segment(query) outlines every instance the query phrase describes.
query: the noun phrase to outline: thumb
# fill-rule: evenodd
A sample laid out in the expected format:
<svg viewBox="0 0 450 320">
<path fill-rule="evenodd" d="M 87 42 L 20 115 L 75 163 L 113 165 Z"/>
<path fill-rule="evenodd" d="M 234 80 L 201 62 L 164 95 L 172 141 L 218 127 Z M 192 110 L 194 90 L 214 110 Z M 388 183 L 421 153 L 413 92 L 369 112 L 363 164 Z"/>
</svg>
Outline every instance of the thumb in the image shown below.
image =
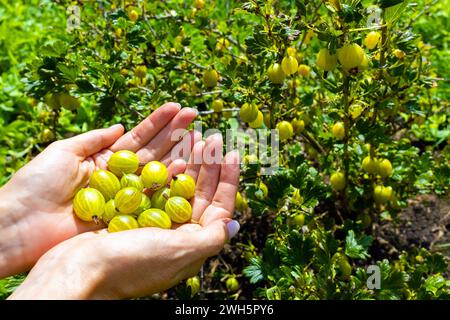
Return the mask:
<svg viewBox="0 0 450 320">
<path fill-rule="evenodd" d="M 121 124 L 117 124 L 108 128 L 98 129 L 87 132 L 68 139 L 62 140 L 64 147 L 75 153 L 78 157 L 86 158 L 105 149 L 109 147 L 120 137 L 124 134 L 124 128 Z"/>
<path fill-rule="evenodd" d="M 205 256 L 213 256 L 219 253 L 223 248 L 226 242 L 235 236 L 238 232 L 240 228 L 239 224 L 236 220 L 225 219 L 221 220 L 218 220 L 211 223 L 205 227 L 199 232 L 200 234 L 197 238 L 199 242 L 198 248 L 201 248 Z"/>
</svg>

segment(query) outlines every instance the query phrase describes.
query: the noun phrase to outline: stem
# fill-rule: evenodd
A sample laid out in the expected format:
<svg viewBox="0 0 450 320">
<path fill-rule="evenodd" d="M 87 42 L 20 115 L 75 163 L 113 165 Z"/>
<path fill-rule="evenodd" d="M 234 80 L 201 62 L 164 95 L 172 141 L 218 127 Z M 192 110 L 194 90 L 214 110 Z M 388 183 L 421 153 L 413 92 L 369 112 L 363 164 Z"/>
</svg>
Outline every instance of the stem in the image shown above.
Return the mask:
<svg viewBox="0 0 450 320">
<path fill-rule="evenodd" d="M 380 75 L 380 79 L 382 77 L 382 73 L 384 68 L 385 62 L 385 53 L 387 42 L 388 37 L 387 32 L 388 31 L 387 26 L 386 24 L 383 24 L 383 26 L 381 30 L 382 31 L 381 36 L 381 41 L 380 60 L 379 64 L 380 72 L 379 70 Z M 384 22 L 385 16 L 385 10 L 383 9 L 381 17 L 383 22 Z"/>
<path fill-rule="evenodd" d="M 319 143 L 309 132 L 305 131 L 302 134 L 303 137 L 310 143 L 312 147 L 318 151 L 319 153 L 324 154 L 325 154 L 325 152 L 321 145 Z"/>
<path fill-rule="evenodd" d="M 164 58 L 166 58 L 170 59 L 170 58 L 178 60 L 184 61 L 200 69 L 207 70 L 205 69 L 209 69 L 208 68 L 197 63 L 193 61 L 179 56 L 163 54 L 156 54 L 156 56 Z"/>
<path fill-rule="evenodd" d="M 344 126 L 345 130 L 344 143 L 344 163 L 345 177 L 346 185 L 343 192 L 345 199 L 345 191 L 348 185 L 349 167 L 349 154 L 348 150 L 349 134 L 350 125 L 349 112 L 349 77 L 345 72 L 343 75 L 343 96 L 342 100 L 344 107 Z"/>
</svg>

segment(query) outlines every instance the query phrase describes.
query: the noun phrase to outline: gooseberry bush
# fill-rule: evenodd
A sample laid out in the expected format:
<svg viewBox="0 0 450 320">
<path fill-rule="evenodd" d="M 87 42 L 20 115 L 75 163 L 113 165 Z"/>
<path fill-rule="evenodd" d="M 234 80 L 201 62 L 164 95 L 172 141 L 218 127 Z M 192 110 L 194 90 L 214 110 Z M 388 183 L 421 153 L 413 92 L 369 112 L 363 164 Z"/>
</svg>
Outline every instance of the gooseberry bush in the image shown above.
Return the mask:
<svg viewBox="0 0 450 320">
<path fill-rule="evenodd" d="M 398 216 L 418 194 L 435 194 L 444 199 L 448 196 L 450 176 L 448 82 L 448 31 L 449 20 L 443 4 L 432 0 L 409 1 L 394 0 L 266 1 L 203 0 L 187 1 L 30 1 L 4 4 L 0 26 L 4 31 L 0 43 L 1 92 L 0 97 L 0 183 L 5 183 L 13 173 L 51 142 L 92 129 L 122 122 L 129 130 L 163 102 L 172 101 L 198 109 L 203 129 L 214 128 L 222 131 L 252 128 L 277 129 L 279 138 L 278 167 L 271 175 L 261 175 L 262 162 L 257 154 L 243 153 L 240 189 L 236 197 L 236 217 L 241 223 L 241 232 L 222 253 L 205 264 L 201 273 L 160 297 L 221 299 L 225 298 L 302 299 L 449 299 L 448 258 L 443 250 L 411 245 L 408 249 L 388 250 L 394 246 L 378 235 L 382 225 L 398 223 Z M 156 189 L 150 200 L 153 211 L 130 222 L 128 217 L 116 223 L 117 227 L 143 225 L 162 215 L 157 210 L 173 211 L 172 221 L 191 195 L 193 181 L 183 175 L 171 181 L 172 199 L 168 201 L 167 177 L 153 174 L 151 170 L 161 171 L 157 164 L 147 164 L 140 178 L 134 175 L 139 163 L 129 153 L 124 168 L 115 167 L 113 157 L 109 171 L 95 173 L 93 186 L 104 198 L 104 219 L 113 219 L 116 210 L 111 203 L 121 192 L 131 196 L 132 190 Z M 15 277 L 0 283 L 0 292 L 9 293 L 21 278 Z M 136 212 L 137 206 L 124 201 L 122 211 Z M 380 286 L 371 286 L 371 278 L 379 276 Z M 159 219 L 160 227 L 168 226 L 170 219 Z M 113 182 L 104 183 L 111 174 Z"/>
</svg>

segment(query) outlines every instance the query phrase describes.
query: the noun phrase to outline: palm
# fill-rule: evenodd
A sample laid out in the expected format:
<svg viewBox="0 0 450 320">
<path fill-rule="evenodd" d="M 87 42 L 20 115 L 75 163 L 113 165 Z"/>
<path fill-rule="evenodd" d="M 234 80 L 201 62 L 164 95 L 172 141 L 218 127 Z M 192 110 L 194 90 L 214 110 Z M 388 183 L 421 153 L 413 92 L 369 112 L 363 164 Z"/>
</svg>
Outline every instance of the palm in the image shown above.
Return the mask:
<svg viewBox="0 0 450 320">
<path fill-rule="evenodd" d="M 219 154 L 222 149 L 222 137 L 212 136 L 205 141 L 194 144 L 187 166 L 179 166 L 171 174 L 186 172 L 196 180 L 196 192 L 192 201 L 194 222 L 174 226 L 172 231 L 156 228 L 144 228 L 115 233 L 109 233 L 105 230 L 86 232 L 58 245 L 42 258 L 30 274 L 33 279 L 45 279 L 45 274 L 50 267 L 59 261 L 65 261 L 73 256 L 73 252 L 82 252 L 81 259 L 90 261 L 88 257 L 97 257 L 99 267 L 107 277 L 108 286 L 121 297 L 134 297 L 163 290 L 173 286 L 183 279 L 196 274 L 206 258 L 219 252 L 222 248 L 227 236 L 225 221 L 232 217 L 239 175 L 238 154 L 228 153 L 222 161 L 209 164 L 204 162 L 196 163 L 194 159 L 204 159 L 205 150 L 215 150 Z M 157 270 L 160 272 L 146 272 L 149 270 Z M 104 298 L 113 296 L 100 296 Z"/>
<path fill-rule="evenodd" d="M 23 241 L 29 245 L 28 256 L 30 261 L 34 261 L 50 248 L 58 243 L 83 232 L 101 228 L 93 223 L 83 222 L 74 217 L 72 209 L 72 199 L 78 189 L 86 185 L 91 174 L 96 168 L 106 168 L 106 161 L 113 152 L 124 149 L 131 150 L 137 153 L 141 162 L 147 162 L 153 160 L 160 160 L 169 166 L 169 171 L 177 173 L 184 170 L 186 163 L 170 159 L 169 152 L 177 142 L 171 140 L 171 135 L 174 130 L 186 128 L 195 117 L 195 112 L 191 109 L 180 110 L 175 104 L 167 104 L 156 111 L 148 118 L 127 134 L 122 135 L 122 129 L 117 130 L 114 134 L 108 133 L 106 137 L 103 130 L 98 130 L 66 140 L 56 142 L 50 146 L 14 176 L 14 184 L 18 190 L 27 190 L 17 199 L 25 207 L 25 211 L 32 212 L 27 218 L 27 224 L 32 226 Z M 200 138 L 198 134 L 191 133 L 190 140 L 186 139 L 178 143 L 190 143 L 189 147 Z"/>
</svg>

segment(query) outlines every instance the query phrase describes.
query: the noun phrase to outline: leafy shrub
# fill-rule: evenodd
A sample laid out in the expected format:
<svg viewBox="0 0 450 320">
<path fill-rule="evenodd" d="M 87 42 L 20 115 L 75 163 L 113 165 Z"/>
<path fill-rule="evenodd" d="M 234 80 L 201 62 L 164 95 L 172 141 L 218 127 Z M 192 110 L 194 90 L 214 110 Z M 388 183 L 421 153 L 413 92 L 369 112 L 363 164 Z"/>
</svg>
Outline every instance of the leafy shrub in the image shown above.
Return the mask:
<svg viewBox="0 0 450 320">
<path fill-rule="evenodd" d="M 414 2 L 391 0 L 369 1 L 238 1 L 228 0 L 206 1 L 204 8 L 196 9 L 191 1 L 124 1 L 84 2 L 80 7 L 80 26 L 66 32 L 69 1 L 34 1 L 13 2 L 1 8 L 0 71 L 0 184 L 5 183 L 13 173 L 50 142 L 92 129 L 120 122 L 129 129 L 164 102 L 171 100 L 199 109 L 203 126 L 223 130 L 247 126 L 238 115 L 243 103 L 255 104 L 264 115 L 264 127 L 275 128 L 280 121 L 303 121 L 304 130 L 294 126 L 295 135 L 280 144 L 280 167 L 273 176 L 259 176 L 258 164 L 243 164 L 241 190 L 251 209 L 240 208 L 237 215 L 244 227 L 235 251 L 227 249 L 227 253 L 243 261 L 220 265 L 207 284 L 211 288 L 225 288 L 223 281 L 230 272 L 240 278 L 246 286 L 232 297 L 287 299 L 449 299 L 447 261 L 440 253 L 430 253 L 425 249 L 412 249 L 397 256 L 382 253 L 374 259 L 373 252 L 380 246 L 375 231 L 381 223 L 393 220 L 413 196 L 422 192 L 448 196 L 450 175 L 448 84 L 441 80 L 448 78 L 448 18 L 442 3 Z M 393 174 L 370 174 L 362 168 L 363 160 L 367 157 L 390 160 Z M 289 76 L 273 71 L 289 54 L 295 58 L 300 70 Z M 381 271 L 381 289 L 367 289 L 368 265 L 377 265 Z M 344 189 L 337 191 L 330 187 L 330 176 L 338 170 L 345 179 Z M 392 197 L 383 202 L 374 194 L 377 185 L 392 186 Z M 337 60 L 324 67 L 317 54 L 326 48 L 329 55 L 337 54 Z M 379 32 L 379 42 L 369 51 L 366 38 L 370 31 Z M 212 68 L 219 74 L 218 85 L 204 79 L 204 73 Z M 340 50 L 346 43 L 357 44 L 363 49 L 351 55 Z M 224 102 L 224 111 L 213 112 L 212 103 L 218 98 Z M 338 121 L 343 126 L 339 135 L 333 129 Z M 131 9 L 138 13 L 138 19 L 130 18 Z M 0 282 L 0 292 L 5 295 L 5 282 Z M 60 96 L 70 97 L 62 107 Z M 360 53 L 365 63 L 355 61 Z M 269 188 L 265 196 L 261 182 Z M 182 287 L 179 296 L 187 294 Z"/>
</svg>

